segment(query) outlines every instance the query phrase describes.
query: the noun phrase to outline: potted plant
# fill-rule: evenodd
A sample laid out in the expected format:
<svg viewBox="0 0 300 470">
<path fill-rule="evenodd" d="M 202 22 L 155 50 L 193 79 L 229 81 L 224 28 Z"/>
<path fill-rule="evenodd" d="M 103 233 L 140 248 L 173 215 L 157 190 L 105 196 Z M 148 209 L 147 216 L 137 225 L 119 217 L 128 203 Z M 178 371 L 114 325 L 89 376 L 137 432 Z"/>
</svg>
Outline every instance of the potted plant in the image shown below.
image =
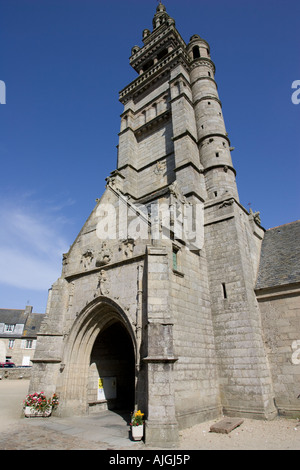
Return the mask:
<svg viewBox="0 0 300 470">
<path fill-rule="evenodd" d="M 27 395 L 24 401 L 24 413 L 26 417 L 43 417 L 50 416 L 53 409 L 54 409 L 59 405 L 58 397 L 55 393 L 51 398 L 47 399 L 43 391 L 38 393 L 35 393 Z"/>
<path fill-rule="evenodd" d="M 143 438 L 144 426 L 144 422 L 143 418 L 144 414 L 139 410 L 132 414 L 132 416 L 131 423 L 130 423 L 132 434 L 133 441 L 134 440 L 140 440 Z"/>
</svg>

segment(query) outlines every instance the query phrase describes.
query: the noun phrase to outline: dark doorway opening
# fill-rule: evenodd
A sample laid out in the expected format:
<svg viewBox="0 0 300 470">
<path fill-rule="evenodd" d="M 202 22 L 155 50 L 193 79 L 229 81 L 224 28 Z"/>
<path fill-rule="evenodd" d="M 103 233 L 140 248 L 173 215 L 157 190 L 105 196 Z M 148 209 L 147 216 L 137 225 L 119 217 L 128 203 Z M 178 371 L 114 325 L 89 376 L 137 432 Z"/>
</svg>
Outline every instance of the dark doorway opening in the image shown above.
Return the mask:
<svg viewBox="0 0 300 470">
<path fill-rule="evenodd" d="M 135 356 L 132 341 L 126 329 L 121 322 L 116 322 L 100 332 L 96 339 L 91 353 L 90 366 L 90 375 L 89 382 L 93 384 L 89 386 L 89 393 L 93 393 L 96 401 L 107 403 L 107 409 L 134 411 L 135 382 Z M 95 390 L 95 383 L 98 388 Z M 95 396 L 95 392 L 97 393 L 97 399 Z"/>
</svg>

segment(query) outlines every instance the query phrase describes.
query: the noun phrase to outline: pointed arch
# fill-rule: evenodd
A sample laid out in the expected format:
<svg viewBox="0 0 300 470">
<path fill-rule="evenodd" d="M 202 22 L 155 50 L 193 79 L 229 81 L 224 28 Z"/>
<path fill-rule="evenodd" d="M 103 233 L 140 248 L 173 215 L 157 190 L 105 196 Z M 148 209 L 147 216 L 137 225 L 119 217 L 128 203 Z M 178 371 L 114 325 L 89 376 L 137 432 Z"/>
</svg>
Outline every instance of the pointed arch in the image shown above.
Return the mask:
<svg viewBox="0 0 300 470">
<path fill-rule="evenodd" d="M 61 382 L 57 390 L 60 396 L 62 414 L 65 415 L 73 414 L 75 409 L 77 414 L 85 414 L 88 410 L 88 404 L 87 387 L 91 355 L 96 340 L 101 333 L 113 325 L 121 324 L 123 328 L 127 333 L 132 345 L 133 367 L 136 368 L 136 338 L 130 321 L 123 309 L 113 300 L 104 296 L 100 296 L 88 304 L 80 313 L 76 319 L 70 332 L 66 340 L 63 361 L 65 368 L 62 373 Z"/>
</svg>

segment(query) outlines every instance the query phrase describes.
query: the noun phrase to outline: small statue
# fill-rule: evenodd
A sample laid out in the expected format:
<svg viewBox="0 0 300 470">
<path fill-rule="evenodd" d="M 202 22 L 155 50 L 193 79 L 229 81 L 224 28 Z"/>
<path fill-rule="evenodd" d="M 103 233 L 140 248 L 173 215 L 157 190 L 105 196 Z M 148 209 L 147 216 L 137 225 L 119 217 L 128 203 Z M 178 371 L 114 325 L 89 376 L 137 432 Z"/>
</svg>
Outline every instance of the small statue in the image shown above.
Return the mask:
<svg viewBox="0 0 300 470">
<path fill-rule="evenodd" d="M 250 211 L 249 209 L 250 214 L 253 218 L 253 219 L 256 223 L 260 225 L 261 224 L 260 213 L 261 212 L 256 211 L 258 212 L 253 212 L 251 208 L 250 207 Z"/>
</svg>

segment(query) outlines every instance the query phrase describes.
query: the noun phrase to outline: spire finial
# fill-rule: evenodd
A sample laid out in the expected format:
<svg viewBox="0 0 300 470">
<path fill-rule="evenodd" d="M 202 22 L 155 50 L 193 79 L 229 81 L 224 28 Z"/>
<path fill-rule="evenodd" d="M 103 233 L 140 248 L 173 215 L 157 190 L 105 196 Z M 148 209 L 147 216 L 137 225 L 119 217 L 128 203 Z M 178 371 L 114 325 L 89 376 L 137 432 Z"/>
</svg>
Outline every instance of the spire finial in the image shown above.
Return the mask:
<svg viewBox="0 0 300 470">
<path fill-rule="evenodd" d="M 165 18 L 169 17 L 168 16 L 166 12 L 166 8 L 161 2 L 161 0 L 159 0 L 158 7 L 157 5 L 155 16 L 154 14 L 153 22 L 153 26 L 154 28 L 158 27 L 162 23 L 162 19 Z"/>
<path fill-rule="evenodd" d="M 156 10 L 159 11 L 166 11 L 166 7 L 162 4 L 161 0 L 156 0 L 159 2 L 157 7 Z"/>
</svg>

